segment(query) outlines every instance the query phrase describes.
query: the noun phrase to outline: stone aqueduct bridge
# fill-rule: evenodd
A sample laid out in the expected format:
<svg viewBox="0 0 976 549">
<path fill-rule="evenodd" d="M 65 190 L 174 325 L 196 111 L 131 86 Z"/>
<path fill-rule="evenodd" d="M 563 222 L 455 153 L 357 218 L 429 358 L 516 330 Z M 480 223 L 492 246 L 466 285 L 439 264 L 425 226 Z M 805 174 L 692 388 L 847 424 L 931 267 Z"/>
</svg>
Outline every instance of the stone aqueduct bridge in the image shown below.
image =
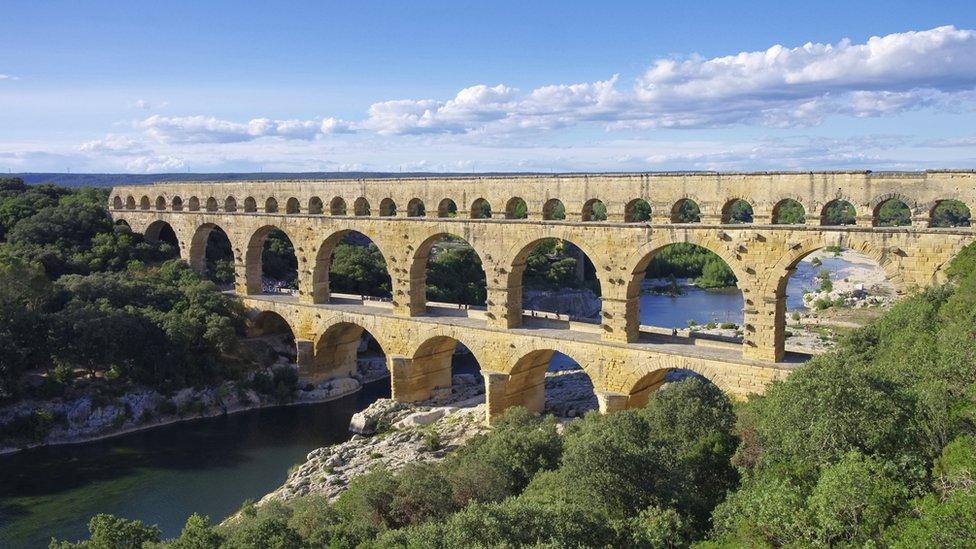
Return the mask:
<svg viewBox="0 0 976 549">
<path fill-rule="evenodd" d="M 953 199 L 976 210 L 976 172 L 852 173 L 726 173 L 473 177 L 300 181 L 203 182 L 115 187 L 108 202 L 113 217 L 153 240 L 168 223 L 176 233 L 182 257 L 198 270 L 204 267 L 206 243 L 211 230 L 220 226 L 230 239 L 234 255 L 237 291 L 258 321 L 271 310 L 287 320 L 296 338 L 300 365 L 307 375 L 347 375 L 355 365 L 356 348 L 363 328 L 374 336 L 387 355 L 395 399 L 417 400 L 450 383 L 450 361 L 456 341 L 473 351 L 485 375 L 489 415 L 515 404 L 541 409 L 545 367 L 555 350 L 575 359 L 592 379 L 602 411 L 641 405 L 670 368 L 694 369 L 736 397 L 761 391 L 770 380 L 787 375 L 791 366 L 784 362 L 785 290 L 788 278 L 802 257 L 830 245 L 852 248 L 876 260 L 900 294 L 941 280 L 943 266 L 975 236 L 972 228 L 930 228 L 931 212 L 940 201 Z M 715 252 L 732 268 L 745 301 L 742 344 L 724 344 L 676 338 L 639 327 L 640 283 L 650 259 L 666 245 L 691 242 Z M 599 325 L 522 316 L 522 276 L 528 254 L 542 239 L 568 240 L 585 252 L 594 265 L 604 300 Z M 487 304 L 485 308 L 450 309 L 425 302 L 426 263 L 434 243 L 446 235 L 462 236 L 477 251 L 487 276 Z M 329 295 L 329 265 L 334 247 L 352 230 L 368 236 L 384 255 L 392 282 L 392 303 L 362 302 Z M 298 291 L 296 296 L 261 295 L 261 251 L 268 233 L 278 227 L 293 242 L 298 262 Z M 879 206 L 890 199 L 902 200 L 913 212 L 910 227 L 876 227 Z M 826 206 L 837 199 L 849 202 L 856 209 L 856 225 L 825 226 L 820 223 Z M 789 198 L 805 207 L 805 224 L 773 224 L 778 209 Z M 676 206 L 686 198 L 695 201 L 701 210 L 701 223 L 677 224 Z M 743 199 L 753 207 L 754 223 L 728 223 L 729 204 Z M 651 205 L 650 221 L 633 221 L 639 199 Z M 606 221 L 590 221 L 597 199 L 607 207 Z M 516 202 L 525 201 L 527 219 L 512 219 Z M 550 220 L 557 200 L 565 207 L 565 220 Z M 486 201 L 494 212 L 491 218 L 479 218 Z"/>
</svg>

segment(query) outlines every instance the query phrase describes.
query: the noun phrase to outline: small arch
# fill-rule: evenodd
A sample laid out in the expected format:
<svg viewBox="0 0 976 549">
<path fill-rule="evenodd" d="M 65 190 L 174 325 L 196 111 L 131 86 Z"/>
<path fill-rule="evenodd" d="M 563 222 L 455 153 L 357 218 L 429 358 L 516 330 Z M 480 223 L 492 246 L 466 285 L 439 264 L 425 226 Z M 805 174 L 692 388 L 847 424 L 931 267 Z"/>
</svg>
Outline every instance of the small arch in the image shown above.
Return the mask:
<svg viewBox="0 0 976 549">
<path fill-rule="evenodd" d="M 490 203 L 485 198 L 477 198 L 472 204 L 470 212 L 470 218 L 475 219 L 486 219 L 492 217 L 492 211 Z"/>
<path fill-rule="evenodd" d="M 136 202 L 134 197 L 130 195 L 126 197 L 126 200 L 125 205 L 126 209 L 133 210 L 136 208 Z"/>
<path fill-rule="evenodd" d="M 298 199 L 294 197 L 290 197 L 286 202 L 286 214 L 296 214 L 300 213 L 300 203 Z"/>
<path fill-rule="evenodd" d="M 873 226 L 882 227 L 910 226 L 912 222 L 912 211 L 904 201 L 898 198 L 888 198 L 877 205 L 872 214 Z"/>
<path fill-rule="evenodd" d="M 189 199 L 188 208 L 189 211 L 200 211 L 200 202 L 199 197 L 193 196 Z"/>
<path fill-rule="evenodd" d="M 225 200 L 224 207 L 224 212 L 237 212 L 237 203 L 236 199 L 232 196 L 228 196 Z"/>
<path fill-rule="evenodd" d="M 172 211 L 183 211 L 183 202 L 182 198 L 178 196 L 174 196 L 172 200 Z"/>
<path fill-rule="evenodd" d="M 625 209 L 624 220 L 628 223 L 647 222 L 651 220 L 651 207 L 648 201 L 641 198 L 637 198 L 632 200 L 626 204 Z"/>
<path fill-rule="evenodd" d="M 528 216 L 528 208 L 525 200 L 520 197 L 512 197 L 506 205 L 505 215 L 506 219 L 526 219 Z"/>
<path fill-rule="evenodd" d="M 967 227 L 971 226 L 971 215 L 970 208 L 960 201 L 953 199 L 948 199 L 944 200 L 937 200 L 930 211 L 930 227 Z"/>
<path fill-rule="evenodd" d="M 584 205 L 582 209 L 582 221 L 587 222 L 594 222 L 605 221 L 607 218 L 607 209 L 604 203 L 598 199 L 589 199 Z"/>
<path fill-rule="evenodd" d="M 559 199 L 554 198 L 547 201 L 543 206 L 543 220 L 565 220 L 566 216 L 566 212 L 565 207 Z"/>
<path fill-rule="evenodd" d="M 379 215 L 385 217 L 396 216 L 397 212 L 397 208 L 395 203 L 392 198 L 387 197 L 382 200 L 380 204 L 380 210 Z"/>
<path fill-rule="evenodd" d="M 337 216 L 343 216 L 347 215 L 347 208 L 346 201 L 341 197 L 336 196 L 330 202 L 330 215 Z"/>
<path fill-rule="evenodd" d="M 801 225 L 805 223 L 805 209 L 799 201 L 791 198 L 787 198 L 777 202 L 772 211 L 772 224 L 785 224 L 789 225 L 794 224 Z"/>
<path fill-rule="evenodd" d="M 538 349 L 529 352 L 518 359 L 510 372 L 504 387 L 504 399 L 501 406 L 502 410 L 515 406 L 522 406 L 531 411 L 551 413 L 563 417 L 576 417 L 597 408 L 597 400 L 589 374 L 573 358 L 552 349 Z M 590 391 L 575 391 L 570 400 L 560 400 L 561 395 L 556 396 L 556 389 L 566 384 L 570 384 L 581 387 L 588 386 Z"/>
<path fill-rule="evenodd" d="M 314 215 L 318 215 L 322 214 L 324 209 L 322 199 L 316 196 L 314 196 L 309 199 L 307 213 Z"/>
<path fill-rule="evenodd" d="M 265 213 L 278 213 L 278 204 L 277 200 L 273 197 L 269 197 L 266 201 L 265 206 Z"/>
<path fill-rule="evenodd" d="M 681 224 L 686 223 L 698 223 L 702 220 L 699 206 L 695 201 L 688 198 L 685 198 L 678 201 L 672 206 L 671 217 L 670 216 L 671 223 Z"/>
<path fill-rule="evenodd" d="M 851 203 L 843 199 L 836 199 L 827 203 L 823 208 L 821 214 L 821 225 L 826 226 L 835 226 L 852 225 L 856 223 L 856 211 Z"/>
<path fill-rule="evenodd" d="M 148 196 L 143 196 L 140 200 L 140 209 L 145 210 L 149 210 L 150 208 L 150 200 Z"/>
<path fill-rule="evenodd" d="M 412 198 L 408 204 L 407 209 L 407 217 L 426 217 L 426 211 L 424 203 L 420 198 Z"/>
<path fill-rule="evenodd" d="M 168 244 L 178 251 L 179 249 L 179 242 L 175 231 L 170 223 L 162 220 L 156 220 L 149 225 L 144 232 L 144 236 L 148 242 L 157 243 L 164 243 Z"/>
<path fill-rule="evenodd" d="M 753 223 L 753 209 L 750 203 L 742 199 L 734 199 L 727 202 L 723 207 L 721 221 L 725 224 L 744 224 Z"/>
<path fill-rule="evenodd" d="M 164 197 L 160 196 L 158 196 L 155 202 L 155 209 L 161 211 L 166 209 L 166 201 Z"/>
<path fill-rule="evenodd" d="M 368 200 L 364 197 L 360 197 L 355 200 L 354 205 L 354 214 L 357 216 L 370 216 L 371 214 L 370 205 Z"/>
<path fill-rule="evenodd" d="M 256 201 L 253 197 L 246 197 L 244 203 L 244 211 L 247 213 L 253 213 L 257 212 L 257 208 Z"/>
<path fill-rule="evenodd" d="M 215 212 L 219 209 L 217 200 L 213 197 L 208 197 L 206 204 L 206 211 L 211 212 Z"/>
<path fill-rule="evenodd" d="M 451 218 L 456 217 L 457 213 L 457 205 L 453 200 L 449 198 L 445 198 L 439 203 L 438 208 L 438 218 Z"/>
<path fill-rule="evenodd" d="M 124 201 L 123 200 L 120 196 L 116 195 L 113 199 L 113 209 L 122 209 L 124 205 Z"/>
</svg>

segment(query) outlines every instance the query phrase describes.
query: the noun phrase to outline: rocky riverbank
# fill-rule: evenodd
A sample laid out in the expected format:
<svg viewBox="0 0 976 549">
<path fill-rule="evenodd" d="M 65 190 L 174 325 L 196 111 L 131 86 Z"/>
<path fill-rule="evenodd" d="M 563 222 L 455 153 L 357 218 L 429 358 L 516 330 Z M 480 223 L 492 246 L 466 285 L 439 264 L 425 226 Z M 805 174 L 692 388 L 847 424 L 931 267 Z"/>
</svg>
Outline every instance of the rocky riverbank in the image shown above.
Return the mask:
<svg viewBox="0 0 976 549">
<path fill-rule="evenodd" d="M 527 289 L 523 291 L 523 307 L 527 310 L 543 311 L 569 315 L 578 318 L 598 318 L 601 308 L 601 299 L 592 290 L 582 289 L 540 290 Z"/>
<path fill-rule="evenodd" d="M 275 369 L 292 367 L 281 364 L 253 375 L 241 382 L 227 382 L 217 386 L 200 389 L 186 388 L 168 396 L 152 389 L 132 390 L 114 398 L 97 393 L 68 398 L 23 401 L 0 408 L 0 456 L 33 447 L 87 442 L 184 421 L 229 414 L 266 407 L 317 403 L 338 399 L 357 392 L 364 384 L 388 376 L 383 360 L 367 358 L 359 361 L 357 374 L 352 377 L 331 379 L 317 384 L 298 384 L 297 388 L 285 394 L 278 393 L 274 384 L 258 391 L 265 383 L 255 383 L 256 376 L 273 382 Z"/>
</svg>

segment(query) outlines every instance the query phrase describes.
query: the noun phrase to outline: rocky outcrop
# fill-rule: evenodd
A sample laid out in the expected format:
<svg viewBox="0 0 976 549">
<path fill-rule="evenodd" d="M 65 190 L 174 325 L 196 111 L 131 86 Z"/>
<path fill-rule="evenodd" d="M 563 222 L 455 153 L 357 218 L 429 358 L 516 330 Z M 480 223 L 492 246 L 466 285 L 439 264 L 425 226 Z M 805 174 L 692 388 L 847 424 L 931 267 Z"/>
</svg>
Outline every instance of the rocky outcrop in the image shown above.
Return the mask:
<svg viewBox="0 0 976 549">
<path fill-rule="evenodd" d="M 346 443 L 317 449 L 308 454 L 307 460 L 291 473 L 283 486 L 261 499 L 259 505 L 277 500 L 282 501 L 314 493 L 333 499 L 339 496 L 351 480 L 380 465 L 392 470 L 398 470 L 410 463 L 440 460 L 473 436 L 485 430 L 484 388 L 479 377 L 467 375 L 454 376 L 453 386 L 446 395 L 440 398 L 414 404 L 398 403 L 389 399 L 380 399 L 354 416 L 350 428 L 356 434 Z"/>
</svg>

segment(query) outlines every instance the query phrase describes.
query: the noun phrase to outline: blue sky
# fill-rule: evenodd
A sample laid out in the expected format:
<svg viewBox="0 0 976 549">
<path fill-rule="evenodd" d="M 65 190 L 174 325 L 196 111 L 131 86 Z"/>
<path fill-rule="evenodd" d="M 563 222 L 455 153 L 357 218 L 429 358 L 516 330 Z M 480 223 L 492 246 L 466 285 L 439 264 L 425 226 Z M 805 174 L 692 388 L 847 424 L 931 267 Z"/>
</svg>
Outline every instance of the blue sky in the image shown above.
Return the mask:
<svg viewBox="0 0 976 549">
<path fill-rule="evenodd" d="M 592 171 L 976 168 L 976 2 L 674 2 L 480 2 L 297 2 L 263 7 L 234 2 L 9 2 L 0 9 L 0 29 L 7 38 L 0 54 L 0 169 L 13 171 L 134 172 L 197 171 Z"/>
</svg>

